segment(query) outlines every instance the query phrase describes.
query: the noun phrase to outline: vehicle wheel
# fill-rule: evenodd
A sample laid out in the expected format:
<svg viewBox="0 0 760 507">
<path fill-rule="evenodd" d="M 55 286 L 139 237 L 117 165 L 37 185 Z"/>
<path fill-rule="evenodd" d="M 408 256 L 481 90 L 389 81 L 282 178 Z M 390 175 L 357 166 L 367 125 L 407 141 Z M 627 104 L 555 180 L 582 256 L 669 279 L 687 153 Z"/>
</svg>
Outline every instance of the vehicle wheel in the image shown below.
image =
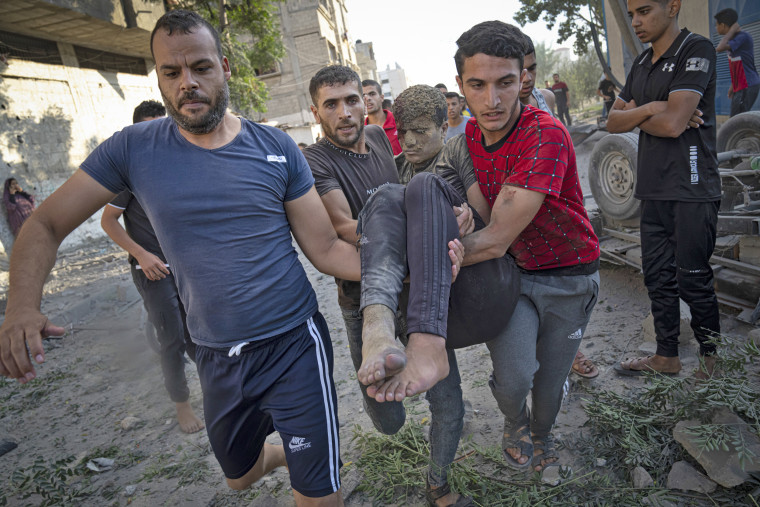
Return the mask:
<svg viewBox="0 0 760 507">
<path fill-rule="evenodd" d="M 760 111 L 749 111 L 737 115 L 731 118 L 720 127 L 717 134 L 717 150 L 719 153 L 733 150 L 745 150 L 754 153 L 760 153 Z"/>
<path fill-rule="evenodd" d="M 633 133 L 607 135 L 597 142 L 592 152 L 589 173 L 591 191 L 595 200 L 604 216 L 619 222 L 637 219 L 640 215 L 640 203 L 634 196 L 636 181 L 636 176 L 638 141 L 638 135 Z"/>
</svg>

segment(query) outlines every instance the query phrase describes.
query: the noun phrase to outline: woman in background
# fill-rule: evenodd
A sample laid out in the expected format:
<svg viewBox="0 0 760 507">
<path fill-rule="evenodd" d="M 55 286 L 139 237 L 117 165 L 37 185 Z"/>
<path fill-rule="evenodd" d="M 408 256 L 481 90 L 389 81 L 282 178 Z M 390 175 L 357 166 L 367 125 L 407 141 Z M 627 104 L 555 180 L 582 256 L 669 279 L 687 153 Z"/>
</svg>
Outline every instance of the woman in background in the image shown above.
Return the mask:
<svg viewBox="0 0 760 507">
<path fill-rule="evenodd" d="M 17 236 L 25 220 L 31 215 L 35 208 L 35 200 L 33 196 L 23 191 L 15 178 L 8 178 L 5 182 L 3 200 L 6 208 L 8 221 L 12 232 L 15 238 Z"/>
</svg>

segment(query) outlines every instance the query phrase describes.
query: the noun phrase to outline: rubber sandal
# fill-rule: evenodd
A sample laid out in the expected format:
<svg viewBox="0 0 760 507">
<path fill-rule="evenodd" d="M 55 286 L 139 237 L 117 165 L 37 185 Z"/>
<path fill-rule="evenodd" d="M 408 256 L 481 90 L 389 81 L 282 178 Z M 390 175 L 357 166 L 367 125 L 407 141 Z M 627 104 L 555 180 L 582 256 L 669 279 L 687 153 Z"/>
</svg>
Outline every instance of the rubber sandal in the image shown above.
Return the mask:
<svg viewBox="0 0 760 507">
<path fill-rule="evenodd" d="M 510 421 L 505 418 L 504 429 L 502 443 L 502 449 L 507 467 L 516 471 L 526 471 L 531 465 L 531 458 L 524 463 L 520 463 L 509 454 L 505 449 L 514 448 L 519 449 L 520 454 L 531 457 L 534 451 L 534 445 L 530 433 L 530 417 L 527 406 L 522 415 L 515 421 Z M 524 438 L 527 437 L 527 442 Z"/>
<path fill-rule="evenodd" d="M 425 495 L 427 502 L 430 507 L 438 507 L 437 500 L 447 495 L 451 492 L 450 486 L 448 482 L 441 486 L 436 488 L 431 487 L 428 480 L 426 478 L 426 491 Z M 471 497 L 467 497 L 463 495 L 460 495 L 454 504 L 446 504 L 446 507 L 475 507 L 474 501 Z"/>
<path fill-rule="evenodd" d="M 542 473 L 549 467 L 556 466 L 560 466 L 559 461 L 559 456 L 556 450 L 553 434 L 549 434 L 543 437 L 533 436 L 534 455 L 530 463 L 534 471 L 536 466 L 541 466 L 541 470 L 536 472 Z M 541 460 L 554 459 L 554 462 L 542 464 Z M 536 455 L 534 451 L 542 451 L 541 454 Z"/>
<path fill-rule="evenodd" d="M 572 372 L 584 378 L 596 378 L 599 374 L 599 370 L 590 359 L 586 358 L 582 352 L 578 351 L 572 365 Z"/>
</svg>

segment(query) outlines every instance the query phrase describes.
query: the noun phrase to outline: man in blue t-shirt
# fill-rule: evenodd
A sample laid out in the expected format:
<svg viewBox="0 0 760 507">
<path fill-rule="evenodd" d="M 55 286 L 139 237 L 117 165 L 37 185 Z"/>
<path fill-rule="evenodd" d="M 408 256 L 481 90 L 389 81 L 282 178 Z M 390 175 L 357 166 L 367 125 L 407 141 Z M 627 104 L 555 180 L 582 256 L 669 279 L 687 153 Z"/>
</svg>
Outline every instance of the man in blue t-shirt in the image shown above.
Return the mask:
<svg viewBox="0 0 760 507">
<path fill-rule="evenodd" d="M 160 350 L 160 360 L 165 386 L 175 406 L 180 429 L 187 433 L 195 433 L 204 428 L 203 422 L 195 414 L 189 401 L 189 390 L 184 370 L 185 352 L 194 360 L 196 348 L 189 338 L 184 308 L 178 294 L 173 274 L 167 264 L 152 226 L 140 204 L 129 190 L 125 190 L 105 207 L 101 219 L 101 226 L 111 239 L 129 253 L 129 264 L 134 283 L 142 298 L 151 323 L 155 328 Z M 146 100 L 136 107 L 133 116 L 133 124 L 165 117 L 165 106 L 154 100 Z M 125 228 L 118 221 L 122 215 L 124 220 Z"/>
<path fill-rule="evenodd" d="M 731 99 L 731 105 L 730 116 L 751 110 L 760 90 L 760 77 L 755 67 L 753 39 L 749 33 L 742 31 L 738 21 L 738 13 L 733 9 L 727 8 L 715 14 L 717 32 L 723 36 L 716 49 L 717 52 L 728 51 L 729 68 L 732 82 L 728 94 Z"/>
<path fill-rule="evenodd" d="M 69 233 L 123 190 L 131 190 L 144 208 L 173 272 L 187 315 L 188 328 L 196 348 L 196 361 L 204 399 L 204 416 L 211 446 L 231 488 L 244 489 L 277 466 L 288 466 L 297 505 L 341 505 L 337 399 L 332 379 L 333 359 L 328 329 L 292 242 L 293 236 L 308 259 L 322 272 L 348 280 L 359 280 L 360 260 L 355 246 L 339 240 L 317 193 L 311 173 L 297 145 L 283 132 L 239 118 L 227 111 L 230 66 L 214 28 L 194 12 L 174 10 L 159 18 L 150 38 L 160 89 L 170 117 L 131 125 L 102 143 L 63 186 L 51 195 L 28 220 L 14 247 L 5 322 L 0 329 L 0 374 L 26 383 L 36 377 L 29 355 L 39 364 L 45 360 L 41 337 L 64 332 L 39 312 L 43 283 L 53 265 L 58 246 Z M 265 445 L 265 439 L 277 427 L 283 446 Z"/>
</svg>

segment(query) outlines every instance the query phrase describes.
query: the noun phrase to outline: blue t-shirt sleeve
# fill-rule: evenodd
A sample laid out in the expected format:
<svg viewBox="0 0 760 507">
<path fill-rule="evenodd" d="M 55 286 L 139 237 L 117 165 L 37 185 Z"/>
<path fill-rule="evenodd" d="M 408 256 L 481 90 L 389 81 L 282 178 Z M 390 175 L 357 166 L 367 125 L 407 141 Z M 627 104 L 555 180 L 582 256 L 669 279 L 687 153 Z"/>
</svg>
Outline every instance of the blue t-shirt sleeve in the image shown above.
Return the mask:
<svg viewBox="0 0 760 507">
<path fill-rule="evenodd" d="M 703 95 L 715 71 L 716 55 L 715 51 L 711 43 L 705 39 L 688 46 L 678 60 L 676 71 L 676 75 L 672 81 L 670 86 L 669 93 L 688 90 L 696 92 Z"/>
<path fill-rule="evenodd" d="M 117 208 L 126 209 L 133 197 L 132 193 L 128 190 L 124 190 L 115 197 L 109 204 Z"/>
<path fill-rule="evenodd" d="M 735 35 L 733 39 L 729 40 L 728 43 L 731 53 L 735 53 L 747 44 L 751 40 L 750 36 L 745 32 L 741 31 Z"/>
<path fill-rule="evenodd" d="M 128 188 L 126 175 L 127 171 L 127 135 L 124 130 L 115 134 L 98 146 L 81 165 L 81 169 L 109 191 L 117 194 Z"/>
<path fill-rule="evenodd" d="M 314 178 L 308 164 L 301 151 L 293 140 L 288 139 L 289 141 L 284 148 L 286 153 L 288 172 L 288 183 L 285 195 L 285 201 L 290 201 L 299 198 L 308 192 L 314 184 Z"/>
</svg>

